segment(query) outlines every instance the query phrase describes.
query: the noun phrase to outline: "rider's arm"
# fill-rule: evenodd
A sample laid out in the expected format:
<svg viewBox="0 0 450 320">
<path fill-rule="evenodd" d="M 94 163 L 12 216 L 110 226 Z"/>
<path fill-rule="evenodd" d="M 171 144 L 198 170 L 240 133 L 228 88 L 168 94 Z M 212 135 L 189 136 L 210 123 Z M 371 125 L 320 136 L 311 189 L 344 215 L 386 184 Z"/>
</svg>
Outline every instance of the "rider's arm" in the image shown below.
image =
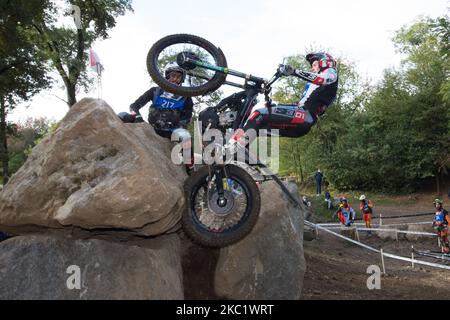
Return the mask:
<svg viewBox="0 0 450 320">
<path fill-rule="evenodd" d="M 139 111 L 139 110 L 149 102 L 153 100 L 154 95 L 156 88 L 154 87 L 147 91 L 142 95 L 133 103 L 130 106 L 130 111 L 135 113 L 137 118 L 138 117 L 142 117 Z"/>
<path fill-rule="evenodd" d="M 316 85 L 328 85 L 333 83 L 337 81 L 337 74 L 336 70 L 332 68 L 328 68 L 325 72 L 321 73 L 320 74 L 311 72 L 303 71 L 296 69 L 293 74 L 294 75 L 302 79 L 303 80 L 310 82 Z"/>
</svg>

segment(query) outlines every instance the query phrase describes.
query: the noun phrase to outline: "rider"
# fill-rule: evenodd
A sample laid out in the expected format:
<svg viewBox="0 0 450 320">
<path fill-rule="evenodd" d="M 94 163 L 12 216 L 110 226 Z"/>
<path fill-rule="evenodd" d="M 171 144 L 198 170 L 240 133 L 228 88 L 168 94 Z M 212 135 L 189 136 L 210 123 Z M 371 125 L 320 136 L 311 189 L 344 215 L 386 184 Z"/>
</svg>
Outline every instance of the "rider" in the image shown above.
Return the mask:
<svg viewBox="0 0 450 320">
<path fill-rule="evenodd" d="M 158 87 L 152 87 L 130 105 L 130 113 L 123 112 L 119 113 L 119 117 L 125 122 L 142 122 L 144 121 L 139 111 L 143 106 L 152 101 L 149 111 L 148 121 L 154 128 L 156 133 L 164 137 L 170 138 L 173 130 L 185 126 L 191 121 L 193 108 L 193 103 L 192 98 L 179 96 L 164 91 Z M 175 65 L 169 65 L 165 70 L 165 77 L 169 82 L 180 85 L 184 82 L 186 75 L 185 70 Z"/>
<path fill-rule="evenodd" d="M 306 54 L 306 59 L 311 66 L 310 72 L 298 70 L 288 65 L 280 65 L 279 71 L 282 75 L 289 76 L 295 76 L 307 82 L 304 93 L 297 105 L 276 105 L 270 106 L 266 103 L 265 107 L 257 109 L 253 111 L 245 124 L 243 129 L 238 129 L 232 139 L 242 144 L 246 144 L 243 138 L 248 129 L 279 129 L 279 135 L 285 137 L 300 137 L 308 133 L 313 125 L 317 122 L 318 117 L 324 114 L 326 110 L 332 103 L 335 99 L 338 87 L 338 75 L 335 68 L 337 64 L 332 55 L 322 52 Z"/>
<path fill-rule="evenodd" d="M 339 219 L 342 224 L 343 225 L 348 227 L 352 225 L 354 222 L 356 214 L 354 210 L 348 203 L 348 201 L 346 197 L 341 197 L 340 200 L 340 205 L 338 209 L 334 215 L 338 215 Z"/>
<path fill-rule="evenodd" d="M 448 237 L 448 226 L 450 222 L 450 217 L 447 211 L 443 207 L 443 201 L 440 199 L 435 199 L 433 203 L 435 205 L 436 211 L 435 218 L 433 222 L 433 226 L 437 233 L 439 237 L 441 245 L 441 253 L 450 253 L 450 245 Z"/>
<path fill-rule="evenodd" d="M 371 222 L 373 210 L 373 204 L 371 200 L 370 199 L 366 199 L 366 196 L 365 195 L 361 195 L 359 199 L 360 201 L 360 209 L 362 212 L 364 221 L 365 221 L 366 228 L 371 228 Z"/>
</svg>

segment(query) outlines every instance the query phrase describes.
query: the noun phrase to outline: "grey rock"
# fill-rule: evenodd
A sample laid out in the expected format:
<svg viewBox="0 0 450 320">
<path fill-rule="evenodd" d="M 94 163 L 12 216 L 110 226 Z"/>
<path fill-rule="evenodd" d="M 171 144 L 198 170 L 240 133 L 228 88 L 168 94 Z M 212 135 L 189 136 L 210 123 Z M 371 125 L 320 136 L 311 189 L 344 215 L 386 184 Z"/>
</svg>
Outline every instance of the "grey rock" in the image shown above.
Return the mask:
<svg viewBox="0 0 450 320">
<path fill-rule="evenodd" d="M 69 227 L 92 230 L 99 230 L 129 231 L 137 235 L 153 236 L 170 232 L 176 229 L 185 205 L 183 185 L 186 176 L 182 167 L 171 163 L 171 142 L 157 135 L 148 123 L 134 124 L 124 124 L 103 100 L 84 99 L 71 108 L 56 130 L 37 145 L 24 165 L 11 179 L 0 194 L 0 230 L 16 234 L 43 232 L 42 228 L 60 229 Z"/>
<path fill-rule="evenodd" d="M 30 236 L 16 237 L 0 243 L 0 299 L 23 300 L 42 300 L 135 299 L 184 299 L 183 291 L 179 240 L 176 235 L 164 236 L 149 240 L 142 241 L 138 246 L 130 243 L 124 244 L 108 242 L 100 240 L 76 240 L 67 238 L 40 236 Z M 68 269 L 72 266 L 79 267 L 80 279 L 77 283 L 77 270 Z"/>
<path fill-rule="evenodd" d="M 265 300 L 300 299 L 306 265 L 303 252 L 303 218 L 304 206 L 296 209 L 273 181 L 262 184 L 260 188 L 262 203 L 260 216 L 256 225 L 250 234 L 239 242 L 231 246 L 221 249 L 215 275 L 215 290 L 218 296 L 230 299 L 260 299 Z M 294 194 L 298 195 L 297 185 L 290 183 L 289 187 Z"/>
<path fill-rule="evenodd" d="M 434 233 L 435 233 L 432 226 L 432 222 L 428 223 L 430 224 L 412 225 L 408 225 L 407 231 L 419 232 Z M 406 239 L 409 241 L 416 241 L 424 239 L 430 239 L 430 236 L 413 234 L 406 234 Z"/>
</svg>

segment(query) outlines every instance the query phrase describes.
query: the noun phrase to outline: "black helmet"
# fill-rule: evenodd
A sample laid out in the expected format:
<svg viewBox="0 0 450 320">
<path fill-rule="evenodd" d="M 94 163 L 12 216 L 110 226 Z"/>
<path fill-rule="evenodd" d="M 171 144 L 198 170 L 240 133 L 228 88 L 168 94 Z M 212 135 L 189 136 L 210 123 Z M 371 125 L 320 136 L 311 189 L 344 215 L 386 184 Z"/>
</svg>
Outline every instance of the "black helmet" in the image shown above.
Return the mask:
<svg viewBox="0 0 450 320">
<path fill-rule="evenodd" d="M 322 70 L 328 68 L 332 68 L 336 67 L 337 64 L 335 59 L 330 55 L 326 53 L 320 52 L 316 53 L 311 53 L 306 55 L 306 60 L 310 63 L 311 67 L 314 61 L 319 61 L 319 65 L 321 69 Z"/>
<path fill-rule="evenodd" d="M 171 72 L 178 72 L 182 74 L 182 77 L 181 82 L 182 84 L 185 80 L 186 76 L 186 71 L 182 68 L 179 66 L 175 64 L 171 64 L 167 66 L 165 70 L 165 78 L 168 79 Z"/>
</svg>

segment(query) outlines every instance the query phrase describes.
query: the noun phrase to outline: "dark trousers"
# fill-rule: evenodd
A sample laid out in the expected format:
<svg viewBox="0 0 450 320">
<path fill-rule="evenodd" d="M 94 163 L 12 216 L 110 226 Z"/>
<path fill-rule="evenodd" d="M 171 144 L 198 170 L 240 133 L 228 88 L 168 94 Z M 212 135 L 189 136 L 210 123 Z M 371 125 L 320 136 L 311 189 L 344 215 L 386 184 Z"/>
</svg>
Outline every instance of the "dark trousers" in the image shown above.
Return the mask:
<svg viewBox="0 0 450 320">
<path fill-rule="evenodd" d="M 321 181 L 316 181 L 316 194 L 321 194 Z"/>
<path fill-rule="evenodd" d="M 244 131 L 251 129 L 259 130 L 264 129 L 279 129 L 279 136 L 295 138 L 300 137 L 308 133 L 316 121 L 311 115 L 310 112 L 296 105 L 280 105 L 271 107 L 271 112 L 266 108 L 261 108 L 254 111 L 253 112 L 248 119 L 244 127 Z"/>
</svg>

